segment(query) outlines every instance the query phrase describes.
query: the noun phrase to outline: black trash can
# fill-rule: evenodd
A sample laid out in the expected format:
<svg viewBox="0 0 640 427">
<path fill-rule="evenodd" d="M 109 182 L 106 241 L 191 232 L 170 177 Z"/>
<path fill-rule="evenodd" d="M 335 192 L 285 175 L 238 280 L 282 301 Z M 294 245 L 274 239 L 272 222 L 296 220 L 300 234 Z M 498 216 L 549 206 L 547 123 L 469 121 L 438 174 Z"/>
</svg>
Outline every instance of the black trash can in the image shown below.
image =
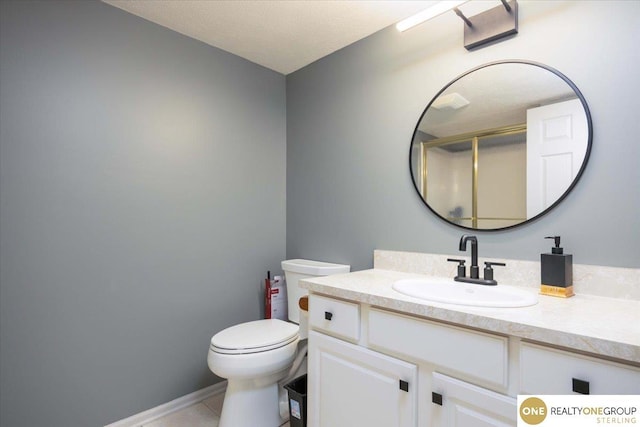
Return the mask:
<svg viewBox="0 0 640 427">
<path fill-rule="evenodd" d="M 290 427 L 306 427 L 307 397 L 307 373 L 291 381 L 284 386 L 288 391 L 289 403 Z"/>
</svg>

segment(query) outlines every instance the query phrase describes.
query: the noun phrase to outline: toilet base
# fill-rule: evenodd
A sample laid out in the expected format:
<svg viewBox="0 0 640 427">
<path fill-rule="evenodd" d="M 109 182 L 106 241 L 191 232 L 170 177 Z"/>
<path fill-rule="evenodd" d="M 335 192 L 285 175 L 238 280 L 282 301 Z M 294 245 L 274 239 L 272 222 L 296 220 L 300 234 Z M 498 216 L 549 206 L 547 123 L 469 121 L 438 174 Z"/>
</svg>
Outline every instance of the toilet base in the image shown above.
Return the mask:
<svg viewBox="0 0 640 427">
<path fill-rule="evenodd" d="M 279 403 L 279 387 L 277 382 L 271 381 L 258 384 L 254 381 L 248 380 L 229 380 L 224 400 L 220 421 L 217 427 L 278 427 L 287 420 L 280 417 Z"/>
</svg>

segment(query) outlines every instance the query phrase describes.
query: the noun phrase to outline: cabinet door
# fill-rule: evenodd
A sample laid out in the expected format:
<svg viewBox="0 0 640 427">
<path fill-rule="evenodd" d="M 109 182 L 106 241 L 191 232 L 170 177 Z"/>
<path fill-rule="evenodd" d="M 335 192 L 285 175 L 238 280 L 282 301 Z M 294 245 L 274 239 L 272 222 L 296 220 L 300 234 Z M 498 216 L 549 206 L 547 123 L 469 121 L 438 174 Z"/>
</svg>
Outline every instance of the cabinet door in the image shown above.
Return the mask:
<svg viewBox="0 0 640 427">
<path fill-rule="evenodd" d="M 417 366 L 316 332 L 312 330 L 309 335 L 308 374 L 308 427 L 352 427 L 356 426 L 379 427 L 415 427 L 417 423 Z"/>
<path fill-rule="evenodd" d="M 432 422 L 432 427 L 504 427 L 516 425 L 517 409 L 517 403 L 516 399 L 437 373 L 433 373 L 432 382 L 433 391 Z"/>
<path fill-rule="evenodd" d="M 589 394 L 609 394 L 613 395 L 640 394 L 640 368 L 624 365 L 596 358 L 545 347 L 530 343 L 522 343 L 520 353 L 520 394 L 555 394 L 560 395 L 576 393 Z"/>
</svg>

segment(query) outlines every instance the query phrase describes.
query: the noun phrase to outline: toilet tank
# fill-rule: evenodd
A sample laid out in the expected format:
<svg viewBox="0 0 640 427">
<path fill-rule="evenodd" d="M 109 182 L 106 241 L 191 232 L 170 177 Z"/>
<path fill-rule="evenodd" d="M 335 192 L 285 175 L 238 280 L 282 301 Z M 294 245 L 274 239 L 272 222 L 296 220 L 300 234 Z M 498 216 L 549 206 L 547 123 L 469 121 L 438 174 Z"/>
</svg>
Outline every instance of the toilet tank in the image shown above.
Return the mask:
<svg viewBox="0 0 640 427">
<path fill-rule="evenodd" d="M 307 290 L 299 287 L 298 284 L 299 280 L 307 278 L 326 276 L 335 274 L 346 273 L 350 272 L 350 265 L 338 264 L 316 261 L 301 259 L 294 259 L 282 261 L 281 265 L 285 275 L 287 289 L 288 307 L 288 320 L 300 324 L 298 302 L 301 297 L 308 294 Z"/>
</svg>

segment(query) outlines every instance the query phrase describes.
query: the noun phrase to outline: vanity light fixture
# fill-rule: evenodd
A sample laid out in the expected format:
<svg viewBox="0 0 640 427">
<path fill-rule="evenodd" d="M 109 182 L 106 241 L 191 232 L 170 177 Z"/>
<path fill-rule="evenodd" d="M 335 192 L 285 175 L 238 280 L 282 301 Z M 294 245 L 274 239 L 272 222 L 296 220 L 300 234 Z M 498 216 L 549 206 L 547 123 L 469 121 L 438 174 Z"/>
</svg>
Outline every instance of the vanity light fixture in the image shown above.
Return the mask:
<svg viewBox="0 0 640 427">
<path fill-rule="evenodd" d="M 470 0 L 464 1 L 442 1 L 419 13 L 397 23 L 396 28 L 400 31 L 404 31 L 453 9 L 456 14 L 464 21 L 464 46 L 467 50 L 471 50 L 518 33 L 518 7 L 517 0 L 500 0 L 503 6 L 498 6 L 471 17 L 466 16 L 457 7 Z"/>
<path fill-rule="evenodd" d="M 455 13 L 464 21 L 464 47 L 468 50 L 474 49 L 518 33 L 518 7 L 517 0 L 500 0 L 502 5 L 493 8 L 469 18 L 465 17 L 459 9 L 454 8 Z"/>
<path fill-rule="evenodd" d="M 399 31 L 403 32 L 426 21 L 431 19 L 459 6 L 470 0 L 454 1 L 451 0 L 447 1 L 441 1 L 426 9 L 397 23 L 395 28 Z"/>
</svg>

